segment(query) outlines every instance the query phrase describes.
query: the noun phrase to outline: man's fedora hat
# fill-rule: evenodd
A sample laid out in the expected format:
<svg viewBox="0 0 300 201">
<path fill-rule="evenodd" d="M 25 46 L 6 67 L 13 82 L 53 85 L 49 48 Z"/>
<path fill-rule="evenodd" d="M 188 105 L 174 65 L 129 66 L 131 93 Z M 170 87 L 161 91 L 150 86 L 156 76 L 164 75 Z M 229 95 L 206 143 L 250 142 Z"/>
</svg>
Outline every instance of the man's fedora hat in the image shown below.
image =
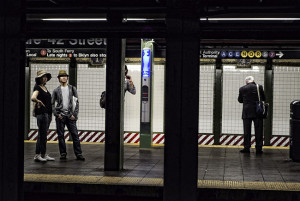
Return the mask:
<svg viewBox="0 0 300 201">
<path fill-rule="evenodd" d="M 60 77 L 65 76 L 69 76 L 65 70 L 60 70 L 57 77 L 59 78 Z"/>
<path fill-rule="evenodd" d="M 45 74 L 47 77 L 47 81 L 49 81 L 52 77 L 50 73 L 48 73 L 44 70 L 38 70 L 37 73 L 37 77 L 35 79 L 37 82 L 37 78 L 38 79 L 44 76 Z"/>
</svg>

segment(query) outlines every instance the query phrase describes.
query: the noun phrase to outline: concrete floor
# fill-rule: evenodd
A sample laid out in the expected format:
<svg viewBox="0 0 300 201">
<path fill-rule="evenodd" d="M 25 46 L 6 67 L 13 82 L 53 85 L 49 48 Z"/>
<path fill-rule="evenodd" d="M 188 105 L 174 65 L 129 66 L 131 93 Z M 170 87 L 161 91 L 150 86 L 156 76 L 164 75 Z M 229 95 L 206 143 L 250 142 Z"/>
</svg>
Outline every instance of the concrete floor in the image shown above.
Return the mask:
<svg viewBox="0 0 300 201">
<path fill-rule="evenodd" d="M 58 143 L 47 143 L 47 152 L 51 156 L 56 158 L 56 161 L 49 161 L 45 163 L 37 162 L 33 160 L 35 145 L 33 142 L 26 142 L 24 150 L 25 154 L 24 159 L 24 174 L 31 174 L 79 175 L 102 176 L 134 177 L 157 178 L 163 178 L 163 156 L 164 146 L 155 146 L 150 150 L 140 150 L 137 145 L 125 145 L 124 152 L 124 169 L 120 171 L 104 171 L 104 144 L 82 143 L 83 156 L 87 159 L 84 161 L 79 161 L 75 160 L 71 143 L 67 143 L 68 159 L 64 161 L 59 160 Z M 252 149 L 250 154 L 240 154 L 239 147 L 205 146 L 200 146 L 198 156 L 198 180 L 205 180 L 232 181 L 279 182 L 300 182 L 300 163 L 292 162 L 289 158 L 289 150 L 280 148 L 264 148 L 264 154 L 260 155 L 255 155 L 255 149 Z"/>
</svg>

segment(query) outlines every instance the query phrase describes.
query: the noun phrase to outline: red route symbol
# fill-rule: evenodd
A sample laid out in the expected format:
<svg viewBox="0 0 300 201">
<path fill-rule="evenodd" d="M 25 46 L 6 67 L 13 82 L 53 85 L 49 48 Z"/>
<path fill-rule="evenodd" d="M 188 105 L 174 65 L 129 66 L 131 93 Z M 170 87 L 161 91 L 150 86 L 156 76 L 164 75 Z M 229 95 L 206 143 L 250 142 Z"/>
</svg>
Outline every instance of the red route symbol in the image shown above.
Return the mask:
<svg viewBox="0 0 300 201">
<path fill-rule="evenodd" d="M 71 52 L 70 54 L 69 52 L 68 57 L 70 57 L 71 59 L 72 55 Z"/>
<path fill-rule="evenodd" d="M 43 48 L 40 52 L 41 56 L 45 56 L 47 53 L 48 52 L 44 49 Z"/>
</svg>

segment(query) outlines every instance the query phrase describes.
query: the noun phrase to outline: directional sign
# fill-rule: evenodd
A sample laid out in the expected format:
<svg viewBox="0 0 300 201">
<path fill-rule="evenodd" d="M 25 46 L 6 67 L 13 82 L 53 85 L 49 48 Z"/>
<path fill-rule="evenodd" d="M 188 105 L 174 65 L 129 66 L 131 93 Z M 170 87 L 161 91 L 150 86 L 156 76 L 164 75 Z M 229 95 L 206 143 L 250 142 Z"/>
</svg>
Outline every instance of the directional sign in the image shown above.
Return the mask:
<svg viewBox="0 0 300 201">
<path fill-rule="evenodd" d="M 238 58 L 245 59 L 258 59 L 262 58 L 266 59 L 270 58 L 271 59 L 300 59 L 300 49 L 298 50 L 229 50 L 231 51 L 210 49 L 208 50 L 201 50 L 200 53 L 200 58 L 215 58 L 213 59 L 222 58 L 231 58 L 240 59 Z"/>
<path fill-rule="evenodd" d="M 280 57 L 278 58 L 282 58 L 283 54 L 284 55 L 281 51 L 278 53 L 276 53 L 276 56 Z"/>
</svg>

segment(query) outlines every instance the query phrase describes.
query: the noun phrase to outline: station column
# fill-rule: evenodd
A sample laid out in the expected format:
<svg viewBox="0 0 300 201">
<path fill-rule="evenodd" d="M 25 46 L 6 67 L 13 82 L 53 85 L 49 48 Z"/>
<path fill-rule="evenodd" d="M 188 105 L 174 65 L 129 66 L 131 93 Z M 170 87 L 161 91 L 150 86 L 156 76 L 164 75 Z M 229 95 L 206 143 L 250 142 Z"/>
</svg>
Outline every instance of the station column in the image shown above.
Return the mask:
<svg viewBox="0 0 300 201">
<path fill-rule="evenodd" d="M 107 49 L 106 84 L 106 102 L 105 125 L 105 146 L 104 171 L 118 171 L 123 169 L 124 141 L 124 70 L 125 48 L 126 43 L 124 39 L 122 39 L 117 33 L 111 35 L 107 40 Z M 118 24 L 122 22 L 122 16 L 118 13 L 113 12 L 108 14 L 108 21 L 114 24 Z"/>
<path fill-rule="evenodd" d="M 0 84 L 0 120 L 1 124 L 0 129 L 0 154 L 1 158 L 0 163 L 0 200 L 11 201 L 23 201 L 23 196 L 24 161 L 24 121 L 25 89 L 24 85 L 25 75 L 25 36 L 24 32 L 25 18 L 22 2 L 24 1 L 19 0 L 13 1 L 5 0 L 0 2 Z"/>
<path fill-rule="evenodd" d="M 141 58 L 142 63 L 141 68 L 142 66 L 141 73 L 141 107 L 140 136 L 140 148 L 151 148 L 152 144 L 152 96 L 152 84 L 153 86 L 152 82 L 153 56 L 153 40 L 141 40 L 141 52 L 142 60 Z"/>
<path fill-rule="evenodd" d="M 199 20 L 197 12 L 193 9 L 197 7 L 192 1 L 172 1 L 168 1 L 167 26 L 166 66 L 165 87 L 165 139 L 164 162 L 164 201 L 196 201 L 197 197 L 197 159 L 198 145 L 197 141 L 198 137 L 199 79 L 199 56 L 200 50 L 199 35 Z"/>
</svg>

